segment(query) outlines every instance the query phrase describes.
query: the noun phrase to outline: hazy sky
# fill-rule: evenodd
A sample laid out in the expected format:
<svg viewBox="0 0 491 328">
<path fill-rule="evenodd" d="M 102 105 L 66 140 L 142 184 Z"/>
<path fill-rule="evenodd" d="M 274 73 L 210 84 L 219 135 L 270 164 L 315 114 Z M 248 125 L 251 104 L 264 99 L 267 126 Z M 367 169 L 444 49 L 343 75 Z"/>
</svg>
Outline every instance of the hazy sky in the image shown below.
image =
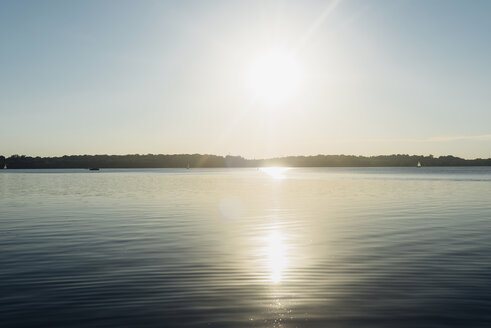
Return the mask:
<svg viewBox="0 0 491 328">
<path fill-rule="evenodd" d="M 2 0 L 0 7 L 0 154 L 38 155 L 156 153 L 204 153 L 241 155 L 250 158 L 290 155 L 329 154 L 352 154 L 369 155 L 401 153 L 491 158 L 491 1 L 350 1 L 16 1 Z M 276 77 L 267 76 L 269 68 L 256 64 L 270 54 L 277 54 L 266 65 L 275 66 Z M 276 94 L 276 101 L 267 101 L 270 93 Z M 289 58 L 276 65 L 274 58 Z M 276 86 L 262 85 L 269 81 Z"/>
</svg>

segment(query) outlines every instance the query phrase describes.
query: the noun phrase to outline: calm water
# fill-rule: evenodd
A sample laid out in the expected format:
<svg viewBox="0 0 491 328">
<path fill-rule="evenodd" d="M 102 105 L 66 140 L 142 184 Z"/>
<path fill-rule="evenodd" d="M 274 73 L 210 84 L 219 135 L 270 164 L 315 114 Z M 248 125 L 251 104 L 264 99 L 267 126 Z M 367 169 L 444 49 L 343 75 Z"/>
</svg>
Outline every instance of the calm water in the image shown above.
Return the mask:
<svg viewBox="0 0 491 328">
<path fill-rule="evenodd" d="M 98 172 L 79 170 L 0 170 L 0 326 L 5 327 L 372 327 L 491 327 L 491 168 L 425 168 L 333 168 L 276 170 L 238 169 L 212 169 L 102 170 Z"/>
</svg>

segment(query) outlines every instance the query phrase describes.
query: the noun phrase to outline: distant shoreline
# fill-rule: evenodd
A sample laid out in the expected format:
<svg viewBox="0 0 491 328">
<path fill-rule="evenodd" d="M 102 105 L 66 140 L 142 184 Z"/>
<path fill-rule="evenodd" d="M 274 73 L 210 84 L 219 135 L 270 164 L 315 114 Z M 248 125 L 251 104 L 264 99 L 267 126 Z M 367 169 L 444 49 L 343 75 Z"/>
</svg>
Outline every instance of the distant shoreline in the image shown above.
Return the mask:
<svg viewBox="0 0 491 328">
<path fill-rule="evenodd" d="M 485 159 L 464 159 L 450 155 L 437 157 L 431 156 L 398 154 L 394 155 L 365 156 L 345 155 L 292 156 L 264 159 L 246 159 L 240 156 L 222 156 L 203 154 L 173 154 L 169 155 L 161 154 L 156 155 L 152 154 L 142 155 L 136 154 L 132 155 L 75 155 L 56 157 L 34 157 L 22 155 L 14 155 L 7 158 L 0 156 L 0 169 L 5 166 L 9 169 L 65 169 L 112 168 L 212 168 L 282 166 L 289 167 L 415 167 L 419 161 L 423 166 L 491 166 L 491 158 Z"/>
</svg>

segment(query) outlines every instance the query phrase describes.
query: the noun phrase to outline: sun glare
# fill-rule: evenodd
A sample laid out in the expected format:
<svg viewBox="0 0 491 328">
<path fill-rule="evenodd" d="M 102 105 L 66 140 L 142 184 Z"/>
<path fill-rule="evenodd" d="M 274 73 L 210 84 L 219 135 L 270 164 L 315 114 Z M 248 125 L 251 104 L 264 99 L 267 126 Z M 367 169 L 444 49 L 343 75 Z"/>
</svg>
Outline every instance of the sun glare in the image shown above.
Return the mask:
<svg viewBox="0 0 491 328">
<path fill-rule="evenodd" d="M 277 51 L 271 51 L 260 56 L 252 61 L 248 74 L 248 85 L 252 92 L 255 99 L 263 102 L 269 105 L 279 105 L 284 103 L 292 98 L 298 93 L 302 78 L 301 69 L 294 55 L 289 53 Z"/>
</svg>

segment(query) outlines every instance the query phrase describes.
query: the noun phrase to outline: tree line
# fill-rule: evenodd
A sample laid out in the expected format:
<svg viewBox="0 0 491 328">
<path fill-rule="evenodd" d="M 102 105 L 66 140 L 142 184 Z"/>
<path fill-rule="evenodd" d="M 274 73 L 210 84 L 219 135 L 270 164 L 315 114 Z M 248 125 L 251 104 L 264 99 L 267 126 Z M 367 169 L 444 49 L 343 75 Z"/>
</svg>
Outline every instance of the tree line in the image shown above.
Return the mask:
<svg viewBox="0 0 491 328">
<path fill-rule="evenodd" d="M 82 168 L 187 168 L 215 168 L 238 167 L 284 166 L 293 167 L 373 167 L 396 166 L 416 166 L 419 161 L 424 166 L 491 166 L 491 158 L 485 159 L 465 159 L 449 155 L 440 157 L 416 155 L 398 154 L 373 156 L 335 155 L 293 156 L 265 159 L 246 159 L 240 156 L 221 156 L 205 154 L 148 154 L 144 155 L 133 154 L 129 155 L 76 155 L 56 157 L 34 157 L 22 155 L 13 155 L 9 157 L 0 156 L 0 169 L 6 165 L 8 169 Z"/>
</svg>

